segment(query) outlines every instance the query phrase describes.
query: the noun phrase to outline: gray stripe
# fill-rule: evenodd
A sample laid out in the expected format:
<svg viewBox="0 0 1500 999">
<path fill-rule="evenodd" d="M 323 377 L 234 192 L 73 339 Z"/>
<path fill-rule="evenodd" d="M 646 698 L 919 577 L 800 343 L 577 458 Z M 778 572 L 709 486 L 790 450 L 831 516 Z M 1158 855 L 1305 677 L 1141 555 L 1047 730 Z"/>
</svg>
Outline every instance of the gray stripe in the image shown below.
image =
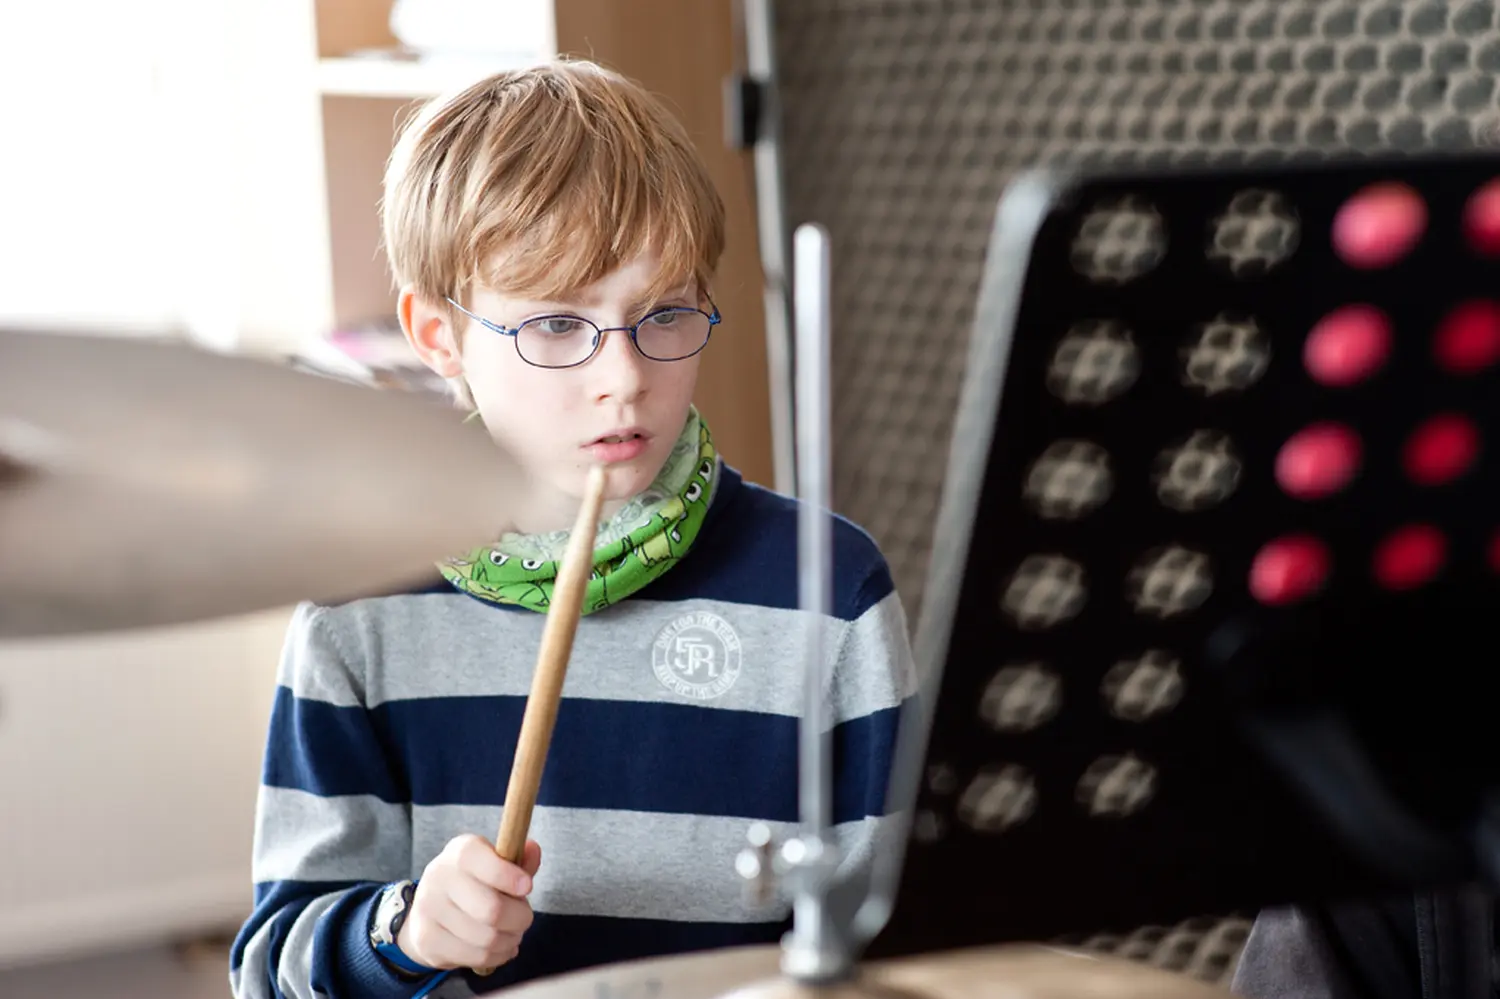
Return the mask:
<svg viewBox="0 0 1500 999">
<path fill-rule="evenodd" d="M 542 845 L 543 859 L 531 900 L 536 912 L 683 921 L 742 923 L 785 918 L 789 910 L 784 903 L 767 910 L 748 906 L 733 865 L 751 823 L 745 819 L 656 813 L 536 807 L 529 836 Z M 450 839 L 465 832 L 493 838 L 503 809 L 492 806 L 416 806 L 413 810 L 413 865 L 418 870 L 439 853 Z M 841 854 L 851 862 L 866 862 L 879 842 L 886 820 L 867 819 L 836 827 Z M 794 823 L 772 823 L 774 835 L 783 840 L 797 832 Z"/>
<path fill-rule="evenodd" d="M 897 706 L 917 690 L 916 671 L 908 639 L 907 619 L 898 595 L 893 592 L 863 615 L 849 627 L 834 676 L 836 705 L 841 719 L 858 718 L 873 712 Z"/>
<path fill-rule="evenodd" d="M 282 948 L 277 974 L 279 989 L 290 999 L 327 999 L 311 990 L 311 976 L 313 939 L 318 919 L 344 895 L 344 891 L 317 897 L 307 905 L 294 921 Z M 261 926 L 247 944 L 241 966 L 230 974 L 231 993 L 238 999 L 275 999 L 269 979 L 265 973 L 271 944 L 270 938 L 277 925 L 273 919 Z"/>
<path fill-rule="evenodd" d="M 328 881 L 355 880 L 390 881 L 409 876 L 411 853 L 407 806 L 387 803 L 368 795 L 322 797 L 305 791 L 263 786 L 259 791 L 252 876 L 256 882 L 279 880 Z"/>
<path fill-rule="evenodd" d="M 636 599 L 583 619 L 577 631 L 564 696 L 697 705 L 798 717 L 801 708 L 802 612 L 715 601 L 656 602 Z M 360 680 L 348 677 L 334 684 L 312 660 L 319 655 L 340 654 L 348 660 L 379 663 L 379 672 L 368 677 L 368 705 L 409 698 L 452 696 L 525 696 L 529 690 L 544 617 L 535 613 L 497 609 L 460 594 L 429 594 L 368 599 L 325 611 L 313 636 L 317 644 L 285 680 L 296 695 L 347 705 L 359 704 Z M 893 593 L 853 623 L 830 620 L 834 633 L 829 646 L 840 650 L 834 681 L 838 718 L 851 718 L 897 705 L 913 688 L 913 670 L 900 599 Z"/>
<path fill-rule="evenodd" d="M 295 608 L 291 617 L 278 666 L 277 683 L 291 689 L 297 696 L 343 706 L 356 706 L 363 703 L 365 665 L 369 660 L 350 655 L 350 650 L 337 640 L 347 629 L 329 629 L 331 610 L 304 602 Z"/>
<path fill-rule="evenodd" d="M 538 806 L 533 814 L 530 836 L 543 846 L 543 861 L 531 900 L 535 911 L 556 914 L 738 923 L 774 918 L 745 905 L 734 871 L 734 858 L 745 841 L 748 820 L 716 817 L 564 808 Z M 416 866 L 424 866 L 454 836 L 466 831 L 493 838 L 503 809 L 495 806 L 418 806 L 413 809 L 413 853 Z"/>
<path fill-rule="evenodd" d="M 298 915 L 284 944 L 278 970 L 279 985 L 284 995 L 298 999 L 324 999 L 311 988 L 314 937 L 319 919 L 346 893 L 340 892 L 327 895 L 314 900 Z"/>
</svg>

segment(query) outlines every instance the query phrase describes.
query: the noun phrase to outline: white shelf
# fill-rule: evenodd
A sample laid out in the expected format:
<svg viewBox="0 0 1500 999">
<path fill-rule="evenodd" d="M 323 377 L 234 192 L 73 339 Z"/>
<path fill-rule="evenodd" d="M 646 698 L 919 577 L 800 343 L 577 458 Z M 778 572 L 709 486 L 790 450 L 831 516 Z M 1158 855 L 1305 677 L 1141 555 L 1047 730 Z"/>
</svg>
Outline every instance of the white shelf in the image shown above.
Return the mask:
<svg viewBox="0 0 1500 999">
<path fill-rule="evenodd" d="M 325 96 L 361 96 L 378 98 L 415 99 L 428 98 L 457 91 L 495 72 L 530 65 L 542 60 L 540 56 L 517 55 L 483 60 L 427 60 L 372 56 L 351 56 L 319 59 L 317 70 L 318 91 Z"/>
</svg>

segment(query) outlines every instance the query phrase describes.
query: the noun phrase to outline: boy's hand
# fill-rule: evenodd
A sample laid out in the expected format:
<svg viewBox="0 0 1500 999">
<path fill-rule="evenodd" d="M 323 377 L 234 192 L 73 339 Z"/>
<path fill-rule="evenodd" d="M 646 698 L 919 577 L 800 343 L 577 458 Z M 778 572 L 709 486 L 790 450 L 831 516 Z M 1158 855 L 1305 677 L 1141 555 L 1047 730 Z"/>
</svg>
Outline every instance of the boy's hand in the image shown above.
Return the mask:
<svg viewBox="0 0 1500 999">
<path fill-rule="evenodd" d="M 522 937 L 533 921 L 533 913 L 527 899 L 541 859 L 539 845 L 532 840 L 526 843 L 523 863 L 519 866 L 500 859 L 491 843 L 473 834 L 453 838 L 439 855 L 428 864 L 419 881 L 412 908 L 397 937 L 398 947 L 412 960 L 436 969 L 499 967 L 515 958 Z"/>
</svg>

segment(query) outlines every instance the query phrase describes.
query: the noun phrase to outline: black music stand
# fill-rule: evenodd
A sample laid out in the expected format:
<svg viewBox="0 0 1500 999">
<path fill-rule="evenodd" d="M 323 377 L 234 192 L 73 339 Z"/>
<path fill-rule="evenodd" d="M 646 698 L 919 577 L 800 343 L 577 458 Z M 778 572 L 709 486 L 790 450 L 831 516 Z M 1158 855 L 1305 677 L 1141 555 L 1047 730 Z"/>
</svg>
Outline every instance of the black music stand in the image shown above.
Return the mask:
<svg viewBox="0 0 1500 999">
<path fill-rule="evenodd" d="M 1500 362 L 1500 318 L 1485 328 L 1484 296 L 1500 294 L 1492 211 L 1500 157 L 1474 155 L 1098 176 L 1037 172 L 1019 178 L 1002 198 L 989 248 L 917 645 L 925 697 L 904 725 L 892 801 L 909 819 L 909 841 L 878 860 L 858 922 L 870 957 L 1107 931 L 1304 900 L 1349 898 L 1474 881 L 1495 870 L 1490 807 L 1500 779 L 1491 678 L 1500 584 L 1491 556 L 1500 516 Z M 1422 208 L 1375 242 L 1345 206 L 1391 194 L 1393 181 Z M 1386 321 L 1385 337 L 1328 344 L 1326 318 L 1354 304 Z M 1289 441 L 1333 423 L 1356 435 L 1358 449 L 1288 452 Z"/>
</svg>

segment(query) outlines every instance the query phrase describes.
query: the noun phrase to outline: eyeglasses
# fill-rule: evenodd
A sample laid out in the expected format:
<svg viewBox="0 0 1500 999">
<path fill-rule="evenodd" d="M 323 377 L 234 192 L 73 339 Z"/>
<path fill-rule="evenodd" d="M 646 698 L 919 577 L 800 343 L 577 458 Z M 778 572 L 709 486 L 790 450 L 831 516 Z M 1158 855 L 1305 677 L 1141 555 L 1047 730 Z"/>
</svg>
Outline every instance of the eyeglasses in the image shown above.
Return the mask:
<svg viewBox="0 0 1500 999">
<path fill-rule="evenodd" d="M 574 315 L 562 314 L 535 317 L 514 328 L 508 328 L 473 314 L 449 297 L 449 304 L 487 329 L 512 338 L 522 361 L 537 367 L 555 369 L 579 366 L 591 359 L 602 344 L 605 332 L 616 331 L 627 333 L 638 352 L 648 359 L 666 362 L 683 360 L 698 354 L 707 344 L 713 328 L 721 322 L 720 312 L 710 299 L 711 313 L 685 307 L 669 307 L 653 311 L 631 326 L 601 328 L 589 320 Z"/>
</svg>

